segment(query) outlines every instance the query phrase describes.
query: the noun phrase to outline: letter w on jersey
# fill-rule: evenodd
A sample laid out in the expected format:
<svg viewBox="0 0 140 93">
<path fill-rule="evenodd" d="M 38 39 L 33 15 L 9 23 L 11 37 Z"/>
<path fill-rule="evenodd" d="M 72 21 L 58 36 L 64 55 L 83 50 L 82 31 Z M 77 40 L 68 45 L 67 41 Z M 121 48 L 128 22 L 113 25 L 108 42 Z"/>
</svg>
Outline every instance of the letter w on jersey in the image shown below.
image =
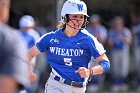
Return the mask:
<svg viewBox="0 0 140 93">
<path fill-rule="evenodd" d="M 83 10 L 83 5 L 81 4 L 77 4 L 78 10 L 81 11 Z"/>
</svg>

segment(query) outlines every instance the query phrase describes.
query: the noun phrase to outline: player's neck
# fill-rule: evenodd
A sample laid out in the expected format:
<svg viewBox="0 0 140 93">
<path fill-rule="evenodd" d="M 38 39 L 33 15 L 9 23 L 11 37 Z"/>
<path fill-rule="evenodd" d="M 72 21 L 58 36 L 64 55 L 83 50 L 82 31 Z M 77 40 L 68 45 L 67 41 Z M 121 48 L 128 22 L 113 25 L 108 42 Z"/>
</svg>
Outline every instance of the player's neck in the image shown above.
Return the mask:
<svg viewBox="0 0 140 93">
<path fill-rule="evenodd" d="M 76 36 L 78 32 L 78 30 L 73 28 L 66 27 L 64 30 L 64 34 L 69 37 Z"/>
</svg>

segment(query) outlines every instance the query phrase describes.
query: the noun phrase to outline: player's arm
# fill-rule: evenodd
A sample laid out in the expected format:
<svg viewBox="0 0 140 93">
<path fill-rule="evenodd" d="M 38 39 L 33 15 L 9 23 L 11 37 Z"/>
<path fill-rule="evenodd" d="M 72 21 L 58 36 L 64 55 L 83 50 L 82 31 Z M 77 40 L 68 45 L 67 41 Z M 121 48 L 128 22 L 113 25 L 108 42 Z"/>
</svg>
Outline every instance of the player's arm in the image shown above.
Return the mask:
<svg viewBox="0 0 140 93">
<path fill-rule="evenodd" d="M 38 55 L 42 52 L 45 52 L 48 47 L 49 47 L 50 41 L 51 36 L 52 38 L 53 33 L 48 33 L 46 34 L 45 34 L 41 37 L 40 37 L 36 43 L 32 48 L 28 50 L 28 59 L 31 65 L 31 62 L 32 58 Z M 32 71 L 32 67 L 30 64 L 30 69 L 31 73 L 30 80 L 32 81 L 36 79 L 36 78 L 33 72 Z"/>
<path fill-rule="evenodd" d="M 107 56 L 106 57 L 105 51 L 102 45 L 98 42 L 96 38 L 93 37 L 94 44 L 91 44 L 90 50 L 93 57 L 96 58 L 96 62 L 98 62 L 98 65 L 93 67 L 88 68 L 84 67 L 81 67 L 77 70 L 74 72 L 78 72 L 82 78 L 89 77 L 87 76 L 101 74 L 108 71 L 110 68 L 110 63 Z M 96 50 L 95 48 L 96 46 Z"/>
<path fill-rule="evenodd" d="M 98 62 L 98 65 L 97 65 L 93 67 L 88 68 L 82 67 L 81 66 L 78 70 L 74 71 L 77 73 L 78 72 L 82 78 L 89 77 L 87 76 L 94 75 L 101 74 L 108 71 L 110 67 L 110 63 L 107 56 L 105 55 L 107 54 L 104 54 L 100 55 L 100 56 L 96 58 L 96 62 Z"/>
<path fill-rule="evenodd" d="M 96 62 L 98 62 L 98 65 L 90 68 L 90 74 L 93 75 L 101 74 L 108 71 L 110 68 L 110 63 L 108 57 L 107 58 L 106 54 L 104 54 L 100 55 L 100 56 L 96 58 Z"/>
<path fill-rule="evenodd" d="M 28 50 L 28 59 L 30 63 L 32 59 L 36 56 L 40 54 L 40 52 L 35 44 L 31 49 Z"/>
<path fill-rule="evenodd" d="M 126 33 L 126 35 L 120 34 L 119 36 L 120 38 L 125 44 L 130 45 L 132 41 L 131 37 L 132 39 L 131 33 L 128 32 L 128 36 Z"/>
<path fill-rule="evenodd" d="M 40 55 L 40 52 L 36 46 L 33 46 L 32 48 L 28 50 L 28 60 L 30 65 L 29 66 L 29 72 L 30 70 L 29 74 L 30 72 L 29 79 L 31 82 L 35 80 L 36 80 L 36 76 L 32 70 L 33 68 L 31 62 L 31 61 L 33 58 L 34 57 L 38 55 L 39 53 Z"/>
</svg>

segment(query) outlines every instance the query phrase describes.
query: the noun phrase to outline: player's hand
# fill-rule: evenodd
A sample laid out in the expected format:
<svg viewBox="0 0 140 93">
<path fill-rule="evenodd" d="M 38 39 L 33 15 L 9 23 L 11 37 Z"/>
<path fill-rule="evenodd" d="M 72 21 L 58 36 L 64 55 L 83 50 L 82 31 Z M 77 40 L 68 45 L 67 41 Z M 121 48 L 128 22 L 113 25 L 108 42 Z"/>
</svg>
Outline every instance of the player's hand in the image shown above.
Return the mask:
<svg viewBox="0 0 140 93">
<path fill-rule="evenodd" d="M 32 82 L 36 80 L 36 75 L 33 71 L 33 65 L 31 63 L 29 66 L 29 78 L 28 76 L 29 82 Z"/>
<path fill-rule="evenodd" d="M 34 66 L 30 65 L 29 70 L 29 81 L 32 82 L 36 80 L 36 75 L 33 71 L 33 67 Z"/>
<path fill-rule="evenodd" d="M 29 77 L 29 81 L 32 82 L 36 80 L 36 74 L 34 72 L 30 72 Z"/>
<path fill-rule="evenodd" d="M 96 75 L 104 73 L 103 72 L 103 67 L 99 65 L 95 66 L 91 68 L 92 72 L 92 75 Z"/>
<path fill-rule="evenodd" d="M 75 72 L 80 74 L 81 78 L 84 78 L 90 76 L 90 69 L 88 69 L 84 67 L 80 67 L 79 69 L 75 71 Z"/>
</svg>

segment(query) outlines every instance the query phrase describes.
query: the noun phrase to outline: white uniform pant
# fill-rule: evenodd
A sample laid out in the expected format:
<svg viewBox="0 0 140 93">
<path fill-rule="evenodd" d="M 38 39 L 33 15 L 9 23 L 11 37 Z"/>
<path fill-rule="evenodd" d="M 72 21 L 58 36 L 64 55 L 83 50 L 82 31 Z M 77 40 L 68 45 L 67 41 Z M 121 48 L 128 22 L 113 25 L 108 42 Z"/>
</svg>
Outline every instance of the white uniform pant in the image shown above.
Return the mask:
<svg viewBox="0 0 140 93">
<path fill-rule="evenodd" d="M 129 57 L 129 51 L 127 50 L 113 50 L 112 53 L 112 60 L 111 64 L 112 62 L 112 67 L 113 75 L 115 75 L 120 76 L 125 78 L 125 76 L 126 78 L 129 72 L 129 60 L 130 62 Z"/>
<path fill-rule="evenodd" d="M 79 88 L 64 84 L 60 82 L 53 79 L 54 78 L 49 77 L 49 78 L 45 86 L 45 92 L 43 93 L 85 93 L 86 87 L 85 85 L 83 88 Z"/>
<path fill-rule="evenodd" d="M 135 54 L 136 66 L 136 70 L 138 71 L 139 77 L 140 75 L 140 47 L 136 47 L 135 50 Z"/>
</svg>

